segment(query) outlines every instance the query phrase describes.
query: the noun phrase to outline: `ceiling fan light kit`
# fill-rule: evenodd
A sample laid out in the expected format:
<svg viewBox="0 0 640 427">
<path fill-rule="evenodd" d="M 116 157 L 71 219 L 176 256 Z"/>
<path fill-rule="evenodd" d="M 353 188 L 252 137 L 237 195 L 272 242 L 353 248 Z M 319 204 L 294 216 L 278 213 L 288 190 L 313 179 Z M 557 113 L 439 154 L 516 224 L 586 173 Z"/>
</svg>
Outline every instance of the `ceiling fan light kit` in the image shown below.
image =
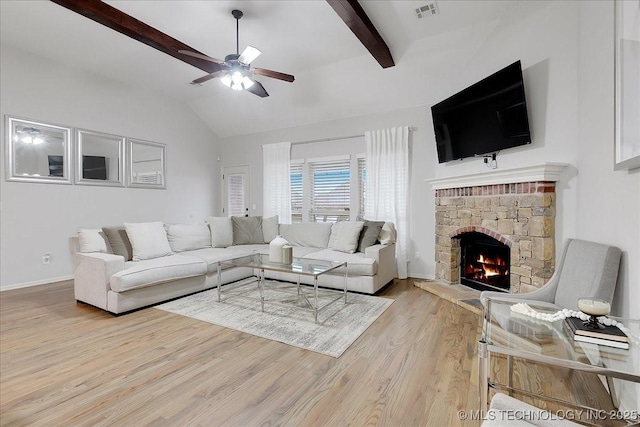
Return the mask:
<svg viewBox="0 0 640 427">
<path fill-rule="evenodd" d="M 257 74 L 266 77 L 278 79 L 283 81 L 294 82 L 294 76 L 275 71 L 258 68 L 251 68 L 250 64 L 263 52 L 252 46 L 247 46 L 240 55 L 239 52 L 239 20 L 244 14 L 239 10 L 232 10 L 232 15 L 236 20 L 236 53 L 227 55 L 223 61 L 198 53 L 185 50 L 178 50 L 179 53 L 206 60 L 215 64 L 217 69 L 211 73 L 195 80 L 190 83 L 194 85 L 199 85 L 211 79 L 219 77 L 222 83 L 226 86 L 234 90 L 239 91 L 246 90 L 260 97 L 267 97 L 269 95 L 261 84 L 252 78 L 253 74 Z"/>
</svg>

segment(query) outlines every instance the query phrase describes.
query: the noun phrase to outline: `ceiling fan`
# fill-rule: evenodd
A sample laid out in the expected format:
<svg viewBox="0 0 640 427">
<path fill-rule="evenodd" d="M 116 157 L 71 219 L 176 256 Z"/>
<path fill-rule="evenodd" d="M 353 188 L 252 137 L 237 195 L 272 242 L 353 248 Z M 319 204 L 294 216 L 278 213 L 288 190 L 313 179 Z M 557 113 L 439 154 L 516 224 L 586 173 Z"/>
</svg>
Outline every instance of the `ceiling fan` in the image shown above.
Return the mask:
<svg viewBox="0 0 640 427">
<path fill-rule="evenodd" d="M 246 90 L 260 97 L 267 97 L 269 95 L 261 83 L 251 77 L 254 74 L 290 82 L 294 82 L 294 76 L 280 72 L 259 68 L 254 68 L 249 65 L 262 53 L 256 48 L 248 45 L 240 55 L 239 52 L 239 21 L 243 14 L 240 10 L 234 10 L 231 12 L 236 21 L 236 53 L 227 55 L 224 61 L 213 58 L 199 53 L 186 50 L 178 50 L 179 53 L 208 61 L 218 65 L 218 69 L 211 73 L 192 81 L 191 84 L 200 84 L 214 78 L 220 78 L 222 83 L 235 90 Z"/>
</svg>

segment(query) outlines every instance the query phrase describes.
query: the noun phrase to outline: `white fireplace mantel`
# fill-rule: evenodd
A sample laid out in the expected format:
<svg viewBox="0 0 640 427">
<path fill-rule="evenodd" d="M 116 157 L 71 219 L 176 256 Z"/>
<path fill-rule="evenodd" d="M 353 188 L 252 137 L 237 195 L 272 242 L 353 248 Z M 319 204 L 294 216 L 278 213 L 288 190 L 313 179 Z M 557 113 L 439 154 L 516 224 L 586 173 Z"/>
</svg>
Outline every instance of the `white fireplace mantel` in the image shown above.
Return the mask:
<svg viewBox="0 0 640 427">
<path fill-rule="evenodd" d="M 496 169 L 491 171 L 460 176 L 430 179 L 426 179 L 425 182 L 431 183 L 433 190 L 491 185 L 529 182 L 550 181 L 555 182 L 560 180 L 560 176 L 565 169 L 570 164 L 546 162 L 541 164 L 501 170 Z"/>
</svg>

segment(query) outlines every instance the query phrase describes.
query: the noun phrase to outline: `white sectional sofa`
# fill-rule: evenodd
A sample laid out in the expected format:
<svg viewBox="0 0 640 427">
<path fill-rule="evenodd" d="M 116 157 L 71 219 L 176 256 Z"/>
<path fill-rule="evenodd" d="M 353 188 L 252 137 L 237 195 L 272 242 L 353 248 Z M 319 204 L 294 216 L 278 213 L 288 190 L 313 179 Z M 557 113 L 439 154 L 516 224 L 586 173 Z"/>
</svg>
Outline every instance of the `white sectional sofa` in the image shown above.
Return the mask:
<svg viewBox="0 0 640 427">
<path fill-rule="evenodd" d="M 119 314 L 218 286 L 218 262 L 254 253 L 269 253 L 269 243 L 278 233 L 293 246 L 294 257 L 347 262 L 348 270 L 347 287 L 351 291 L 373 294 L 396 277 L 395 244 L 395 230 L 392 223 L 364 221 L 335 223 L 298 223 L 290 225 L 278 224 L 277 217 L 266 218 L 256 217 L 216 217 L 203 224 L 125 223 L 124 227 L 106 227 L 102 229 L 82 229 L 78 232 L 74 286 L 76 300 L 95 306 L 115 314 Z M 255 272 L 251 268 L 235 268 L 222 269 L 221 277 L 223 285 L 253 276 Z M 344 288 L 344 269 L 318 277 L 320 286 L 338 289 Z M 273 272 L 265 272 L 267 278 L 296 282 L 297 275 Z M 308 277 L 300 276 L 301 283 L 311 283 Z"/>
</svg>

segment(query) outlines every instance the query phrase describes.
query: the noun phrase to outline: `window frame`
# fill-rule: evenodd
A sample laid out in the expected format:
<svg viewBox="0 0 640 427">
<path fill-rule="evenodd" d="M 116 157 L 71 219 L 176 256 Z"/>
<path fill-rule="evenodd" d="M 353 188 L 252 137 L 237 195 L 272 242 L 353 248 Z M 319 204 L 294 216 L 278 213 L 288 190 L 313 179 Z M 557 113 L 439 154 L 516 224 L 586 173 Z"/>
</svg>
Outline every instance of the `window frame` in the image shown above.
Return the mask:
<svg viewBox="0 0 640 427">
<path fill-rule="evenodd" d="M 353 221 L 363 216 L 363 210 L 364 204 L 362 198 L 362 189 L 364 185 L 361 179 L 359 165 L 363 160 L 366 168 L 365 154 L 361 154 L 353 155 L 345 155 L 296 159 L 291 160 L 290 178 L 295 168 L 302 171 L 302 206 L 299 210 L 297 206 L 294 209 L 294 199 L 292 196 L 292 222 L 335 222 L 345 220 L 349 220 Z M 313 204 L 313 196 L 314 186 L 312 173 L 314 169 L 314 163 L 329 163 L 332 162 L 338 163 L 343 162 L 348 163 L 349 167 L 349 195 L 348 193 L 349 206 L 348 210 L 322 211 L 323 210 L 314 211 Z M 292 183 L 292 191 L 295 189 Z M 320 216 L 324 217 L 320 220 Z"/>
</svg>

